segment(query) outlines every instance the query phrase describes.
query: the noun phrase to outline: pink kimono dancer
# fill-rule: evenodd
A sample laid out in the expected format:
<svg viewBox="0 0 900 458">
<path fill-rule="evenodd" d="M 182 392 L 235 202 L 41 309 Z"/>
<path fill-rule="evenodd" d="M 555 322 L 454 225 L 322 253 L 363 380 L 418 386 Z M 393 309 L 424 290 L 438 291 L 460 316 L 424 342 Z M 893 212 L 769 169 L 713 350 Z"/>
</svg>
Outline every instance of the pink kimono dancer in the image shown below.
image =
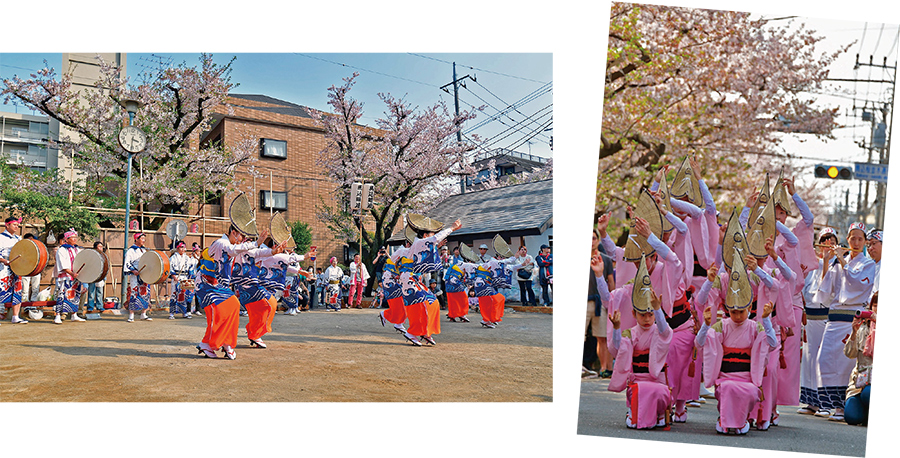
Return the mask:
<svg viewBox="0 0 900 458">
<path fill-rule="evenodd" d="M 796 351 L 802 348 L 802 317 L 804 308 L 802 296 L 802 290 L 806 272 L 817 267 L 818 263 L 806 264 L 802 263 L 809 256 L 804 256 L 804 252 L 810 250 L 801 250 L 800 242 L 797 247 L 791 247 L 785 243 L 776 246 L 776 251 L 794 273 L 795 277 L 790 287 L 793 318 L 789 316 L 783 317 L 779 316 L 773 317 L 773 323 L 778 325 L 782 328 L 779 337 L 781 344 L 779 351 L 779 359 L 785 362 L 779 365 L 777 371 L 778 389 L 775 401 L 776 405 L 785 405 L 792 406 L 800 404 L 801 382 L 802 351 Z M 794 230 L 795 235 L 813 240 L 813 236 L 810 229 L 801 221 Z M 811 241 L 802 245 L 811 245 Z"/>
<path fill-rule="evenodd" d="M 626 401 L 631 417 L 632 424 L 638 429 L 650 429 L 657 426 L 660 418 L 665 418 L 666 429 L 670 428 L 668 415 L 672 400 L 671 391 L 667 384 L 665 362 L 673 333 L 669 333 L 667 337 L 660 336 L 656 324 L 645 330 L 638 325 L 630 329 L 631 337 L 622 336 L 620 346 L 616 355 L 614 367 L 608 390 L 615 392 L 626 391 Z M 636 353 L 648 354 L 647 372 L 634 373 L 634 357 Z"/>
<path fill-rule="evenodd" d="M 703 345 L 704 379 L 707 387 L 715 386 L 715 395 L 718 402 L 719 422 L 722 428 L 731 429 L 742 429 L 759 405 L 768 348 L 765 333 L 755 321 L 748 319 L 740 325 L 735 324 L 730 318 L 726 318 L 720 324 L 712 326 Z M 721 372 L 725 347 L 731 348 L 750 349 L 750 371 L 730 372 Z"/>
<path fill-rule="evenodd" d="M 693 320 L 689 317 L 686 321 L 674 327 L 673 336 L 666 362 L 667 366 L 668 384 L 672 390 L 673 400 L 678 401 L 686 401 L 699 399 L 699 388 L 701 380 L 702 359 L 694 344 L 695 335 L 693 331 Z M 683 297 L 676 302 L 673 312 L 677 315 L 679 311 L 689 314 L 694 302 Z M 675 414 L 679 416 L 685 413 L 685 411 L 680 412 L 676 410 Z M 668 324 L 672 325 L 674 321 L 670 319 Z M 685 319 L 682 314 L 680 319 Z"/>
<path fill-rule="evenodd" d="M 779 345 L 777 349 L 771 351 L 767 377 L 774 377 L 774 381 L 763 384 L 766 407 L 761 410 L 761 416 L 756 416 L 758 428 L 763 421 L 776 420 L 777 405 L 798 405 L 800 401 L 801 338 L 802 308 L 797 306 L 796 301 L 801 300 L 795 292 L 796 279 L 801 278 L 795 273 L 795 281 L 789 281 L 784 278 L 776 278 L 775 290 L 764 287 L 760 288 L 757 303 L 758 308 L 770 301 L 776 303 L 776 311 L 772 319 Z M 769 273 L 774 266 L 770 259 L 767 259 L 764 269 Z"/>
</svg>

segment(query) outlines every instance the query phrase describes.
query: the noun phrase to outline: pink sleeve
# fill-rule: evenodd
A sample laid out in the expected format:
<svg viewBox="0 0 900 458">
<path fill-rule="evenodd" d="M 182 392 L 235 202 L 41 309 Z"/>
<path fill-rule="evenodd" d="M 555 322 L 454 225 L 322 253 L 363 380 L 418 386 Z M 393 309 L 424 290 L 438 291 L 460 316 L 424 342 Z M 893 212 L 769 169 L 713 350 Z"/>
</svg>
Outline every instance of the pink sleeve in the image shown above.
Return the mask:
<svg viewBox="0 0 900 458">
<path fill-rule="evenodd" d="M 610 380 L 608 388 L 609 391 L 620 392 L 626 388 L 631 377 L 633 350 L 633 342 L 631 338 L 622 337 L 619 349 L 616 355 L 614 364 L 613 373 Z M 613 340 L 610 337 L 609 341 Z"/>
<path fill-rule="evenodd" d="M 703 364 L 703 376 L 704 384 L 709 388 L 714 385 L 719 376 L 723 354 L 722 344 L 723 334 L 717 332 L 709 328 L 705 344 L 702 348 L 703 354 L 702 360 Z"/>
<path fill-rule="evenodd" d="M 767 357 L 769 349 L 769 345 L 766 341 L 766 333 L 757 331 L 752 347 L 751 354 L 751 380 L 757 387 L 761 386 L 767 361 Z"/>
<path fill-rule="evenodd" d="M 792 231 L 799 241 L 796 249 L 799 256 L 799 262 L 803 271 L 801 275 L 804 279 L 808 271 L 815 269 L 819 263 L 815 253 L 813 228 L 808 226 L 802 221 L 796 225 Z"/>
<path fill-rule="evenodd" d="M 635 319 L 632 313 L 631 296 L 633 285 L 628 284 L 615 289 L 611 294 L 610 304 L 607 310 L 609 317 L 614 311 L 618 310 L 621 316 L 620 323 L 620 329 L 629 329 L 637 324 Z M 607 336 L 613 336 L 613 326 L 610 320 L 607 318 Z M 608 347 L 611 353 L 615 354 L 612 344 L 612 337 L 607 339 Z"/>
<path fill-rule="evenodd" d="M 655 292 L 662 296 L 662 308 L 667 316 L 671 316 L 673 305 L 675 300 L 679 299 L 679 287 L 684 283 L 683 272 L 683 265 L 680 261 L 675 263 L 671 262 L 666 262 L 661 265 L 657 264 L 656 269 L 663 269 L 662 281 L 663 285 L 658 289 L 654 287 Z"/>
<path fill-rule="evenodd" d="M 718 224 L 715 216 L 704 212 L 700 218 L 696 220 L 692 217 L 688 225 L 691 235 L 691 241 L 694 252 L 701 266 L 706 270 L 714 262 L 718 243 Z"/>
<path fill-rule="evenodd" d="M 775 285 L 773 289 L 768 288 L 761 281 L 758 287 L 757 308 L 757 315 L 761 316 L 764 305 L 769 302 L 773 302 L 775 306 L 775 317 L 772 318 L 774 324 L 786 327 L 796 327 L 796 319 L 793 311 L 792 294 L 792 290 L 791 286 L 787 280 L 782 278 L 773 278 Z"/>
<path fill-rule="evenodd" d="M 651 338 L 649 367 L 650 375 L 655 378 L 658 378 L 666 363 L 668 352 L 674 333 L 670 331 L 666 337 L 661 336 L 656 330 L 654 325 Z"/>
</svg>

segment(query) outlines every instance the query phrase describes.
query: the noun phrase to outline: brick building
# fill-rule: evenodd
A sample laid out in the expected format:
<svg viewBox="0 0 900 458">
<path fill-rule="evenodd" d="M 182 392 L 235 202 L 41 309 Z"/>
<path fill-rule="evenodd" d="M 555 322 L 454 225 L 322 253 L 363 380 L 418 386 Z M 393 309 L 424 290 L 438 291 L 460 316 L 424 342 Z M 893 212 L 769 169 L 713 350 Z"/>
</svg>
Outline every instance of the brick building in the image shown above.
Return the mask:
<svg viewBox="0 0 900 458">
<path fill-rule="evenodd" d="M 259 137 L 260 143 L 256 161 L 239 167 L 234 175 L 242 182 L 237 189 L 212 199 L 205 204 L 203 213 L 207 216 L 228 217 L 228 204 L 241 192 L 246 192 L 257 209 L 258 227 L 267 227 L 270 213 L 282 211 L 287 222 L 299 221 L 309 223 L 318 255 L 317 265 L 322 267 L 330 256 L 335 256 L 343 263 L 344 241 L 337 239 L 315 216 L 316 206 L 320 201 L 331 202 L 336 185 L 321 173 L 316 163 L 318 153 L 325 148 L 324 130 L 317 126 L 305 107 L 263 95 L 230 94 L 228 102 L 234 109 L 214 115 L 217 120 L 212 129 L 200 138 L 201 145 L 207 142 L 234 143 L 249 137 Z"/>
</svg>

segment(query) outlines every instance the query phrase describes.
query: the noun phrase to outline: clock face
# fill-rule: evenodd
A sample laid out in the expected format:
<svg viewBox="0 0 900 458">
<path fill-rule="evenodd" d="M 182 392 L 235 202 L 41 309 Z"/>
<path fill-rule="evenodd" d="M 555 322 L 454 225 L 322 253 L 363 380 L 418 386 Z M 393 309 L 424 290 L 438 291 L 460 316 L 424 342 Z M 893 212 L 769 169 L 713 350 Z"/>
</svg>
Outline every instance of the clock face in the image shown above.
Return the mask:
<svg viewBox="0 0 900 458">
<path fill-rule="evenodd" d="M 120 131 L 118 138 L 120 145 L 127 151 L 131 153 L 136 153 L 144 150 L 146 146 L 146 136 L 143 131 L 136 127 L 132 126 L 127 126 Z"/>
</svg>

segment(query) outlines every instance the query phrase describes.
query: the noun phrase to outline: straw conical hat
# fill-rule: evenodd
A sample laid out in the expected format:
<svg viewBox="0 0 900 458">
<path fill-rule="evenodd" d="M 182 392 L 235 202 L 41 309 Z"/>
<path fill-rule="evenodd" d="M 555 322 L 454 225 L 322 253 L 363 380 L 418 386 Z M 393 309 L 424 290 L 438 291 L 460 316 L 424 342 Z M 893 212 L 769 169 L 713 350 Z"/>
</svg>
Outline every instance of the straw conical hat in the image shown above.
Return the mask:
<svg viewBox="0 0 900 458">
<path fill-rule="evenodd" d="M 637 273 L 635 277 L 632 292 L 632 305 L 634 310 L 640 313 L 652 312 L 653 310 L 651 302 L 654 294 L 651 284 L 651 280 L 646 265 L 646 256 L 642 256 L 640 262 Z"/>
<path fill-rule="evenodd" d="M 474 252 L 471 247 L 464 243 L 460 243 L 459 247 L 460 249 L 460 255 L 469 262 L 474 263 L 479 263 L 481 262 L 478 256 Z"/>
<path fill-rule="evenodd" d="M 651 232 L 659 238 L 662 238 L 662 218 L 657 205 L 653 198 L 646 189 L 642 191 L 638 201 L 634 208 L 634 218 L 640 217 L 647 220 L 650 227 Z M 636 232 L 634 228 L 635 219 L 632 219 L 632 224 L 628 239 L 625 248 L 625 258 L 629 261 L 636 261 L 643 255 L 649 255 L 655 251 L 648 243 L 646 238 Z"/>
<path fill-rule="evenodd" d="M 293 249 L 296 245 L 293 238 L 291 228 L 285 221 L 282 213 L 280 212 L 274 214 L 270 220 L 270 233 L 275 244 L 279 244 L 287 240 L 286 249 Z"/>
<path fill-rule="evenodd" d="M 739 216 L 734 208 L 727 224 L 727 227 L 723 242 L 723 262 L 727 268 L 733 269 L 733 256 L 737 253 L 743 261 L 743 257 L 750 253 L 746 236 L 741 226 Z"/>
<path fill-rule="evenodd" d="M 674 178 L 673 183 L 669 191 L 672 197 L 679 198 L 687 197 L 687 200 L 702 209 L 706 207 L 700 191 L 698 171 L 693 170 L 687 157 L 686 156 L 681 165 Z"/>
<path fill-rule="evenodd" d="M 665 174 L 663 174 L 659 186 L 658 193 L 661 198 L 661 205 L 658 204 L 661 215 L 664 215 L 667 212 L 672 212 L 671 197 L 667 185 Z M 674 229 L 674 225 L 667 219 L 663 216 L 662 219 L 663 231 L 667 233 Z"/>
<path fill-rule="evenodd" d="M 415 231 L 436 232 L 440 231 L 444 227 L 444 223 L 438 221 L 423 215 L 418 214 L 408 213 L 406 217 L 407 224 L 412 227 Z"/>
<path fill-rule="evenodd" d="M 774 202 L 770 201 L 761 211 L 755 220 L 748 222 L 748 226 L 746 234 L 750 253 L 754 256 L 762 258 L 767 256 L 765 249 L 765 243 L 768 238 L 774 236 L 776 232 L 774 206 Z"/>
<path fill-rule="evenodd" d="M 783 184 L 783 176 L 784 168 L 782 167 L 778 180 L 775 185 L 772 194 L 772 199 L 775 204 L 779 206 L 790 216 L 792 208 L 791 203 L 792 200 Z"/>
<path fill-rule="evenodd" d="M 726 293 L 725 304 L 726 310 L 740 310 L 750 307 L 753 297 L 749 278 L 746 269 L 746 265 L 735 249 L 733 254 L 734 266 L 731 270 L 728 287 Z"/>
<path fill-rule="evenodd" d="M 256 217 L 253 212 L 250 202 L 246 194 L 242 192 L 232 202 L 229 208 L 229 216 L 232 223 L 239 231 L 245 235 L 253 237 L 258 236 L 258 231 L 256 223 Z"/>
<path fill-rule="evenodd" d="M 514 256 L 514 254 L 506 241 L 499 235 L 501 234 L 496 234 L 493 239 L 492 243 L 494 250 L 498 256 L 505 258 L 510 258 Z"/>
<path fill-rule="evenodd" d="M 404 235 L 405 239 L 411 243 L 415 241 L 416 236 L 416 232 L 410 225 L 406 225 L 404 229 Z"/>
<path fill-rule="evenodd" d="M 748 221 L 751 223 L 759 216 L 761 210 L 770 200 L 771 194 L 770 196 L 769 174 L 767 173 L 756 202 L 751 209 Z"/>
</svg>

